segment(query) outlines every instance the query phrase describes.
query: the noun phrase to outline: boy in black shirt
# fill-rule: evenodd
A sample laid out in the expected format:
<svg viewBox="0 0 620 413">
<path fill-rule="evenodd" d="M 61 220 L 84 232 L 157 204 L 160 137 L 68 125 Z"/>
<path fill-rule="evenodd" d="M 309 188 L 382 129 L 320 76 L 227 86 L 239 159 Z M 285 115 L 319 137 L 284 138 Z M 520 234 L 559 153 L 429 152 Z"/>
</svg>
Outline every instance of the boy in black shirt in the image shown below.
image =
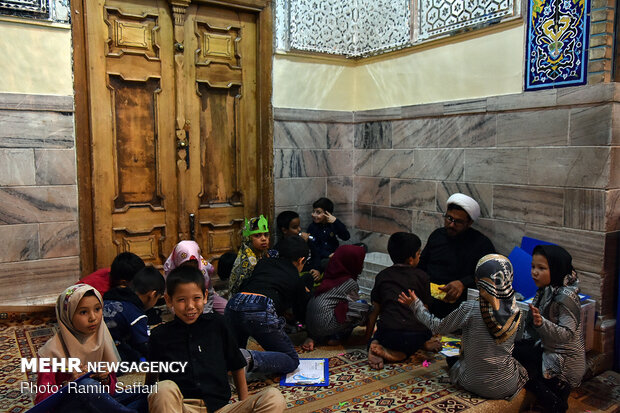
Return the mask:
<svg viewBox="0 0 620 413">
<path fill-rule="evenodd" d="M 284 398 L 278 390 L 271 387 L 249 397 L 244 368 L 246 364 L 244 357 L 239 350 L 235 339 L 221 315 L 214 313 L 202 314 L 206 298 L 203 274 L 197 269 L 183 266 L 175 269 L 168 275 L 165 298 L 167 305 L 174 309 L 175 320 L 153 329 L 149 343 L 149 361 L 178 362 L 187 363 L 181 373 L 160 373 L 157 391 L 149 394 L 149 409 L 150 413 L 187 412 L 282 412 L 285 407 Z M 231 370 L 240 401 L 232 404 L 228 404 L 231 394 L 227 376 Z M 147 384 L 154 382 L 154 377 L 150 374 L 147 378 Z"/>
<path fill-rule="evenodd" d="M 436 344 L 428 341 L 432 335 L 429 329 L 419 322 L 408 308 L 398 302 L 398 297 L 401 291 L 413 290 L 426 306 L 431 302 L 430 284 L 428 275 L 417 267 L 420 257 L 421 240 L 414 233 L 396 232 L 389 237 L 387 250 L 394 265 L 383 270 L 376 276 L 371 296 L 373 311 L 369 317 L 366 332 L 366 338 L 370 339 L 376 320 L 379 315 L 378 328 L 370 343 L 368 357 L 371 368 L 378 369 L 383 368 L 383 362 L 394 362 L 403 361 L 422 347 L 428 350 L 436 349 Z"/>
<path fill-rule="evenodd" d="M 286 310 L 292 307 L 296 320 L 305 320 L 305 310 L 310 294 L 298 274 L 303 267 L 308 251 L 308 246 L 301 237 L 286 237 L 280 241 L 279 258 L 264 258 L 258 262 L 252 274 L 240 285 L 240 291 L 229 300 L 224 315 L 229 321 L 235 332 L 239 345 L 245 348 L 248 339 L 251 335 L 266 351 L 243 351 L 249 364 L 248 371 L 271 374 L 286 374 L 296 369 L 299 364 L 299 358 L 290 339 L 284 331 L 285 320 L 283 315 Z"/>
</svg>

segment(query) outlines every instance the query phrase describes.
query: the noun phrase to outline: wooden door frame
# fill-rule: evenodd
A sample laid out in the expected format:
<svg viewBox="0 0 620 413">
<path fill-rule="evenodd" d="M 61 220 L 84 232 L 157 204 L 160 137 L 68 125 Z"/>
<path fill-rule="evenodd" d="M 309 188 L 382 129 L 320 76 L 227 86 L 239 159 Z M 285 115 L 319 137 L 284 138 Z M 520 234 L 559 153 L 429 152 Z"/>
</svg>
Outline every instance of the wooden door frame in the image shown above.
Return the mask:
<svg viewBox="0 0 620 413">
<path fill-rule="evenodd" d="M 95 270 L 95 244 L 92 177 L 92 134 L 90 122 L 87 55 L 88 45 L 86 38 L 84 7 L 85 0 L 71 1 L 74 87 L 75 110 L 74 114 L 75 124 L 75 144 L 76 148 L 80 247 L 80 271 L 82 276 Z M 261 174 L 259 193 L 259 210 L 273 216 L 274 208 L 273 179 L 273 111 L 271 103 L 272 94 L 273 26 L 272 4 L 270 0 L 194 0 L 195 3 L 226 7 L 255 13 L 257 17 L 258 56 L 257 79 L 257 113 L 258 123 L 257 127 L 260 151 L 259 170 Z"/>
</svg>

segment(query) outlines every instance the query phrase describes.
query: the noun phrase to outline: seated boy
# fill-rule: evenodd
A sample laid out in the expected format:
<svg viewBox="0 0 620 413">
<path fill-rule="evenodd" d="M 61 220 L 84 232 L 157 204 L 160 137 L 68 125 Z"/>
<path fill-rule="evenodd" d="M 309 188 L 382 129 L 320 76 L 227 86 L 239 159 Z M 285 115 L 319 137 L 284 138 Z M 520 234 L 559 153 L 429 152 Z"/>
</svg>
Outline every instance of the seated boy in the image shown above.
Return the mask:
<svg viewBox="0 0 620 413">
<path fill-rule="evenodd" d="M 219 261 L 218 259 L 217 273 L 221 281 L 227 281 L 229 278 L 235 261 L 238 254 L 231 252 L 226 252 L 220 256 Z"/>
<path fill-rule="evenodd" d="M 135 254 L 128 252 L 123 252 L 116 256 L 112 263 L 111 268 L 106 268 L 100 269 L 86 276 L 80 280 L 80 283 L 88 284 L 95 288 L 102 296 L 111 288 L 119 286 L 126 286 L 132 279 L 135 274 L 140 270 L 145 267 L 143 260 Z"/>
<path fill-rule="evenodd" d="M 339 245 L 338 238 L 345 241 L 350 239 L 350 235 L 345 225 L 332 214 L 334 210 L 334 205 L 332 201 L 327 198 L 321 198 L 313 203 L 312 222 L 308 228 L 308 232 L 315 239 L 310 242 L 312 246 L 313 250 L 316 254 L 315 263 L 320 263 L 321 267 L 320 270 L 324 269 L 329 258 L 335 251 Z"/>
<path fill-rule="evenodd" d="M 164 278 L 158 270 L 150 266 L 144 268 L 137 272 L 127 287 L 116 287 L 111 289 L 103 296 L 104 300 L 103 316 L 106 324 L 115 343 L 120 356 L 123 361 L 136 361 L 145 360 L 147 354 L 149 333 L 146 312 L 153 307 L 164 292 L 165 284 Z"/>
<path fill-rule="evenodd" d="M 301 227 L 299 214 L 294 211 L 284 211 L 277 215 L 276 222 L 279 236 L 279 240 L 274 247 L 274 249 L 279 250 L 280 242 L 284 237 L 293 236 L 299 236 L 307 242 L 310 249 L 310 253 L 302 271 L 304 273 L 308 272 L 312 277 L 314 281 L 320 280 L 321 274 L 318 269 L 320 266 L 320 260 L 315 260 L 318 256 L 317 252 L 313 251 L 314 243 L 309 242 L 315 239 L 308 234 L 310 233 L 302 232 Z"/>
<path fill-rule="evenodd" d="M 241 347 L 245 348 L 250 335 L 267 351 L 243 351 L 249 366 L 247 371 L 268 374 L 286 374 L 296 369 L 299 364 L 299 358 L 290 339 L 284 330 L 285 321 L 283 316 L 286 310 L 292 307 L 296 320 L 305 320 L 305 310 L 310 295 L 299 276 L 308 252 L 308 246 L 301 237 L 285 237 L 280 244 L 279 258 L 266 258 L 259 261 L 254 269 L 253 274 L 241 284 L 240 291 L 229 300 L 224 314 L 235 331 L 237 341 Z"/>
<path fill-rule="evenodd" d="M 368 357 L 371 368 L 376 369 L 382 368 L 384 362 L 396 362 L 404 360 L 421 348 L 429 350 L 436 350 L 439 343 L 431 341 L 431 331 L 418 321 L 410 310 L 398 302 L 398 297 L 401 291 L 413 290 L 426 306 L 431 302 L 430 285 L 428 274 L 416 267 L 419 261 L 421 241 L 414 233 L 396 232 L 389 237 L 387 250 L 394 265 L 383 270 L 376 276 L 375 284 L 371 292 L 373 311 L 369 317 L 366 332 L 366 340 L 370 339 L 378 316 L 378 327 L 370 343 Z"/>
<path fill-rule="evenodd" d="M 150 394 L 148 400 L 150 413 L 189 412 L 215 412 L 219 413 L 240 411 L 267 412 L 282 412 L 285 407 L 284 398 L 278 390 L 272 387 L 250 396 L 248 392 L 244 369 L 246 362 L 231 331 L 221 315 L 214 313 L 202 314 L 206 298 L 204 276 L 197 268 L 180 266 L 171 271 L 167 278 L 165 299 L 168 306 L 174 309 L 175 319 L 153 329 L 149 343 L 149 360 L 164 362 L 183 362 L 187 363 L 181 372 L 160 373 L 157 391 Z M 233 377 L 240 401 L 229 405 L 231 393 L 228 378 L 229 370 Z M 152 384 L 155 380 L 155 376 L 149 373 L 145 383 Z"/>
</svg>

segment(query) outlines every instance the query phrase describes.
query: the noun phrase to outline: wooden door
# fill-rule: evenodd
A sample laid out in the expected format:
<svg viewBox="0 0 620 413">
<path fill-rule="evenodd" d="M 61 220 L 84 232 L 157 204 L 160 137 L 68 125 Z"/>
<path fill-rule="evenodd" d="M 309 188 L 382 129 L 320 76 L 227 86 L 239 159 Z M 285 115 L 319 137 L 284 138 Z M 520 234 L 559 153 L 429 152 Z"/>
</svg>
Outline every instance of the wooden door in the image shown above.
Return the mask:
<svg viewBox="0 0 620 413">
<path fill-rule="evenodd" d="M 84 0 L 84 24 L 91 152 L 78 154 L 78 161 L 89 156 L 92 167 L 93 264 L 97 267 L 109 266 L 115 256 L 122 251 L 132 251 L 159 268 L 176 243 L 183 239 L 197 239 L 206 257 L 215 257 L 238 246 L 243 217 L 268 212 L 272 209 L 270 128 L 271 112 L 263 107 L 269 102 L 258 97 L 259 69 L 271 66 L 258 58 L 258 51 L 266 48 L 259 44 L 259 11 L 265 8 L 252 2 L 255 9 L 193 4 L 188 1 L 140 0 Z M 89 216 L 82 211 L 87 202 L 80 197 L 81 219 Z M 91 270 L 86 262 L 84 272 Z"/>
</svg>

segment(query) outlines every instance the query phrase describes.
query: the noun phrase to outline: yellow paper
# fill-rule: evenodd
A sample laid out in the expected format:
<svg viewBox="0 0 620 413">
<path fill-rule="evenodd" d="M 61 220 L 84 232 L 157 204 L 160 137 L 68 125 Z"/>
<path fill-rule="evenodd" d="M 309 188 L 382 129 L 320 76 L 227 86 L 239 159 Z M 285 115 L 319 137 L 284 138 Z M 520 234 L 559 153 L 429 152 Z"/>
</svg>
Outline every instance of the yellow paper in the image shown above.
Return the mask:
<svg viewBox="0 0 620 413">
<path fill-rule="evenodd" d="M 433 283 L 430 283 L 431 295 L 434 298 L 440 300 L 444 300 L 446 296 L 446 292 L 443 291 L 438 288 L 443 287 L 446 285 L 444 284 L 441 285 Z"/>
</svg>

